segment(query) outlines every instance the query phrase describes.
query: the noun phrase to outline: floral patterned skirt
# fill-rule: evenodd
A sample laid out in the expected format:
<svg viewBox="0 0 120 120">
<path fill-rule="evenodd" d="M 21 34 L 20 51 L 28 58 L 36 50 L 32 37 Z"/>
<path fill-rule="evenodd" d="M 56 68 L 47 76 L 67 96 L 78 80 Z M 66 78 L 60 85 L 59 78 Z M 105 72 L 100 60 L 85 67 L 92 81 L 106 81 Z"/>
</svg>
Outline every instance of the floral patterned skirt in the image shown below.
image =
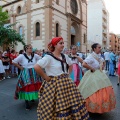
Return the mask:
<svg viewBox="0 0 120 120">
<path fill-rule="evenodd" d="M 114 92 L 112 87 L 110 87 L 112 86 L 101 89 L 93 94 L 94 95 L 89 96 L 86 100 L 86 106 L 88 111 L 92 113 L 101 113 L 108 112 L 115 108 L 116 102 L 116 100 Z"/>
</svg>

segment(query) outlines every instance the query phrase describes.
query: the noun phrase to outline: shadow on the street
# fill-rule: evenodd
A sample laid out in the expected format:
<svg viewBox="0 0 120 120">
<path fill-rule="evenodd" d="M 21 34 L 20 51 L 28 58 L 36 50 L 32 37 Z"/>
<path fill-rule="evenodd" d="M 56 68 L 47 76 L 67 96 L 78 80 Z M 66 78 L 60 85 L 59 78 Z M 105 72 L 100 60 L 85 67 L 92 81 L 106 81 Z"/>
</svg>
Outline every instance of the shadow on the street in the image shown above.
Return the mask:
<svg viewBox="0 0 120 120">
<path fill-rule="evenodd" d="M 114 113 L 112 111 L 110 115 L 109 111 L 108 113 L 99 114 L 97 113 L 89 113 L 91 120 L 114 120 Z"/>
</svg>

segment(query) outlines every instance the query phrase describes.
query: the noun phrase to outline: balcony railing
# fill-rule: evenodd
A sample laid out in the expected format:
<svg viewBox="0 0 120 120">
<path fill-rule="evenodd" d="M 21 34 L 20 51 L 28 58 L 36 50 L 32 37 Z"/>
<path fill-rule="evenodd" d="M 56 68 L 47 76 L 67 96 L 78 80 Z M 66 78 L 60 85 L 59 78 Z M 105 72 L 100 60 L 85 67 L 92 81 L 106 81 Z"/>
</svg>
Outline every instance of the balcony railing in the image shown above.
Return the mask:
<svg viewBox="0 0 120 120">
<path fill-rule="evenodd" d="M 102 10 L 104 14 L 108 14 L 107 13 L 106 9 L 103 8 Z"/>
<path fill-rule="evenodd" d="M 103 42 L 106 42 L 107 40 L 107 38 L 103 37 Z"/>
<path fill-rule="evenodd" d="M 107 28 L 107 23 L 103 21 L 102 26 L 103 24 L 103 28 Z"/>
<path fill-rule="evenodd" d="M 104 13 L 103 15 L 103 19 L 106 21 L 107 21 L 107 17 Z"/>
<path fill-rule="evenodd" d="M 103 30 L 103 34 L 107 35 L 107 30 Z"/>
</svg>

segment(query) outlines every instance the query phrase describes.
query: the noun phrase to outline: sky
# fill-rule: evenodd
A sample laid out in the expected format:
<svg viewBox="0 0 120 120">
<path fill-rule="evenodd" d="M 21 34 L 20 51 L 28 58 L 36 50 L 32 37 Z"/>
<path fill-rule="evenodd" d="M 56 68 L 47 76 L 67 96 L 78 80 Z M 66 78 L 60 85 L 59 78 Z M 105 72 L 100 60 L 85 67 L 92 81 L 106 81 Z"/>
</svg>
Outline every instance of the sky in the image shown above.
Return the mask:
<svg viewBox="0 0 120 120">
<path fill-rule="evenodd" d="M 115 33 L 116 34 L 120 34 L 120 0 L 104 0 L 106 7 L 109 13 L 109 31 Z"/>
</svg>

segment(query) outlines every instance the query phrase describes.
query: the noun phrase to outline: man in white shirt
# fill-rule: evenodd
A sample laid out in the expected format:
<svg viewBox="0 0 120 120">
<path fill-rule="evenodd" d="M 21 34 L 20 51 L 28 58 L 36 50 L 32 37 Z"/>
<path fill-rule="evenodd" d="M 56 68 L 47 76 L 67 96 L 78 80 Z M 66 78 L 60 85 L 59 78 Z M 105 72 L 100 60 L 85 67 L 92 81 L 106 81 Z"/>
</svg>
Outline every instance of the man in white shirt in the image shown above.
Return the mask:
<svg viewBox="0 0 120 120">
<path fill-rule="evenodd" d="M 110 55 L 109 51 L 106 51 L 104 54 L 106 65 L 106 70 L 109 71 L 109 65 Z"/>
</svg>

